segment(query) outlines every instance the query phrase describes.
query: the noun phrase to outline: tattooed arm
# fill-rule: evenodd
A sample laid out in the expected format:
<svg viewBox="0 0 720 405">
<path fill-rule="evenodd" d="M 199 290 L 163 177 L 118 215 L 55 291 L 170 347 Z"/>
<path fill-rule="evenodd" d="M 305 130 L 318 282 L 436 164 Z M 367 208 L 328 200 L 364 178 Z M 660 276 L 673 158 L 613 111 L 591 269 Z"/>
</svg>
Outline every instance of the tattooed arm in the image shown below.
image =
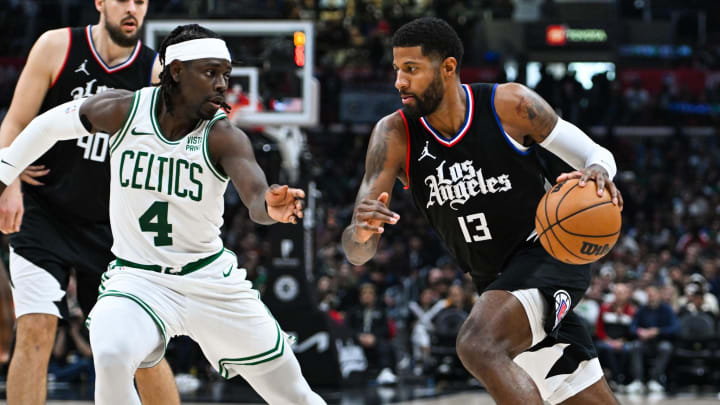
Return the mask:
<svg viewBox="0 0 720 405">
<path fill-rule="evenodd" d="M 408 182 L 404 170 L 407 144 L 404 124 L 400 115 L 396 112 L 380 120 L 374 129 L 370 139 L 366 159 L 366 170 L 356 200 L 351 224 L 344 230 L 342 237 L 342 244 L 346 257 L 352 264 L 359 265 L 365 263 L 375 255 L 380 236 L 384 231 L 384 224 L 395 224 L 399 219 L 399 215 L 389 210 L 390 195 L 396 179 L 400 179 L 404 183 Z"/>
<path fill-rule="evenodd" d="M 595 180 L 598 196 L 602 196 L 605 189 L 609 190 L 613 202 L 622 209 L 623 203 L 622 196 L 612 181 L 617 169 L 612 153 L 596 143 L 574 125 L 559 118 L 547 102 L 534 92 L 522 85 L 514 83 L 508 83 L 497 86 L 494 102 L 497 113 L 504 130 L 515 140 L 521 144 L 527 146 L 537 143 L 562 159 L 577 171 L 564 173 L 557 177 L 556 181 L 560 182 L 575 178 L 579 178 L 579 184 L 582 188 L 588 180 Z"/>
<path fill-rule="evenodd" d="M 558 120 L 558 116 L 547 102 L 532 90 L 520 84 L 514 83 L 506 83 L 497 86 L 494 102 L 496 111 L 504 129 L 513 139 L 523 145 L 528 146 L 534 143 L 541 143 L 548 136 L 555 126 Z"/>
</svg>

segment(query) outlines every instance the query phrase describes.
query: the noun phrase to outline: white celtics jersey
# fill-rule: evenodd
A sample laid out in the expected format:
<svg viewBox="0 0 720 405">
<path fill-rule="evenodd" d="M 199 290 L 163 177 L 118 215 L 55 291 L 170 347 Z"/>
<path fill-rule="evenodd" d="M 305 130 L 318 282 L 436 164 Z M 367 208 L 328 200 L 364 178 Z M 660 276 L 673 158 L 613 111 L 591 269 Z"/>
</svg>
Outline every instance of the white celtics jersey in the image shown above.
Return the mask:
<svg viewBox="0 0 720 405">
<path fill-rule="evenodd" d="M 170 141 L 163 134 L 158 123 L 156 108 L 160 92 L 158 88 L 143 88 L 135 93 L 130 111 L 121 129 L 112 137 L 110 142 L 111 164 L 110 218 L 114 240 L 112 252 L 120 259 L 139 264 L 178 268 L 219 252 L 223 248 L 220 232 L 224 207 L 223 195 L 229 179 L 211 163 L 208 153 L 208 136 L 213 123 L 226 117 L 220 110 L 212 120 L 200 122 L 197 127 L 180 140 Z"/>
</svg>

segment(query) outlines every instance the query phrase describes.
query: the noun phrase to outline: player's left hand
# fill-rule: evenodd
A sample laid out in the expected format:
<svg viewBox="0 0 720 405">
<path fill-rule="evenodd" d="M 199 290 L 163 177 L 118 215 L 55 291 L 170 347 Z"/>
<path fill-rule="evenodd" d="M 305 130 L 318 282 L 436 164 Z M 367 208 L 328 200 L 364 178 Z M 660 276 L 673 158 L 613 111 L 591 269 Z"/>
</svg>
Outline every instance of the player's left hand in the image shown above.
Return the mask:
<svg viewBox="0 0 720 405">
<path fill-rule="evenodd" d="M 621 211 L 623 207 L 623 202 L 622 195 L 608 175 L 607 171 L 602 166 L 595 164 L 593 164 L 582 170 L 561 174 L 556 180 L 557 183 L 563 182 L 572 179 L 579 178 L 578 186 L 584 187 L 588 180 L 594 180 L 597 186 L 597 194 L 600 198 L 604 193 L 604 189 L 607 188 L 611 196 L 613 204 L 618 206 Z"/>
<path fill-rule="evenodd" d="M 265 200 L 267 204 L 268 215 L 273 219 L 279 222 L 296 224 L 299 218 L 303 218 L 303 207 L 302 200 L 305 196 L 303 189 L 291 188 L 286 185 L 281 186 L 273 183 L 268 189 L 265 194 Z"/>
</svg>

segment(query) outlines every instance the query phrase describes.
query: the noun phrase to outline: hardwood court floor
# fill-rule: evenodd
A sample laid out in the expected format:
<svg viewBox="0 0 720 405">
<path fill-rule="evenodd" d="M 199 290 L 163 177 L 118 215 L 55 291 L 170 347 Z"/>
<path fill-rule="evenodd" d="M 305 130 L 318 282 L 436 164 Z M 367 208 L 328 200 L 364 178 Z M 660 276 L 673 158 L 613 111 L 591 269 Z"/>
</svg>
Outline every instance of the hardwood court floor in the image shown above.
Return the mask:
<svg viewBox="0 0 720 405">
<path fill-rule="evenodd" d="M 718 405 L 720 402 L 717 397 L 708 396 L 700 397 L 696 397 L 688 395 L 680 395 L 672 398 L 668 398 L 641 396 L 619 396 L 620 404 L 637 405 Z M 392 402 L 397 405 L 491 405 L 495 402 L 485 393 L 460 393 L 429 399 L 422 399 L 400 402 Z M 361 395 L 355 398 L 350 397 L 342 400 L 341 405 L 372 405 L 364 400 Z M 46 405 L 89 405 L 93 402 L 85 401 L 49 401 Z M 184 405 L 214 405 L 219 403 L 217 402 L 209 403 L 207 402 L 183 402 Z M 223 402 L 224 405 L 261 405 L 256 403 L 231 403 Z M 0 401 L 0 405 L 6 405 L 6 401 Z"/>
</svg>

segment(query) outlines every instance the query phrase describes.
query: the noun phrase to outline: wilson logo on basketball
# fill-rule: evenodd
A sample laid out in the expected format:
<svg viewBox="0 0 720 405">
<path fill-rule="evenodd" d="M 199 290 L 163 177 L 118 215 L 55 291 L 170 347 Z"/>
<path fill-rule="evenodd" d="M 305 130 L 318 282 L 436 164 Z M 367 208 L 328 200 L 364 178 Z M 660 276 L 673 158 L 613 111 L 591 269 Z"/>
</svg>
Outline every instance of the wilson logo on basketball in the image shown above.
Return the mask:
<svg viewBox="0 0 720 405">
<path fill-rule="evenodd" d="M 435 175 L 430 175 L 425 178 L 425 183 L 429 188 L 430 192 L 426 208 L 436 204 L 442 207 L 447 201 L 453 210 L 457 210 L 456 204 L 464 205 L 472 197 L 482 194 L 505 192 L 512 188 L 508 173 L 493 177 L 485 177 L 481 168 L 476 170 L 473 165 L 473 161 L 467 160 L 461 163 L 457 162 L 447 167 L 447 175 L 444 166 L 447 161 L 443 161 L 437 166 Z"/>
<path fill-rule="evenodd" d="M 581 254 L 590 255 L 602 256 L 606 254 L 610 249 L 610 244 L 600 245 L 594 244 L 589 242 L 583 241 L 580 251 Z"/>
</svg>

